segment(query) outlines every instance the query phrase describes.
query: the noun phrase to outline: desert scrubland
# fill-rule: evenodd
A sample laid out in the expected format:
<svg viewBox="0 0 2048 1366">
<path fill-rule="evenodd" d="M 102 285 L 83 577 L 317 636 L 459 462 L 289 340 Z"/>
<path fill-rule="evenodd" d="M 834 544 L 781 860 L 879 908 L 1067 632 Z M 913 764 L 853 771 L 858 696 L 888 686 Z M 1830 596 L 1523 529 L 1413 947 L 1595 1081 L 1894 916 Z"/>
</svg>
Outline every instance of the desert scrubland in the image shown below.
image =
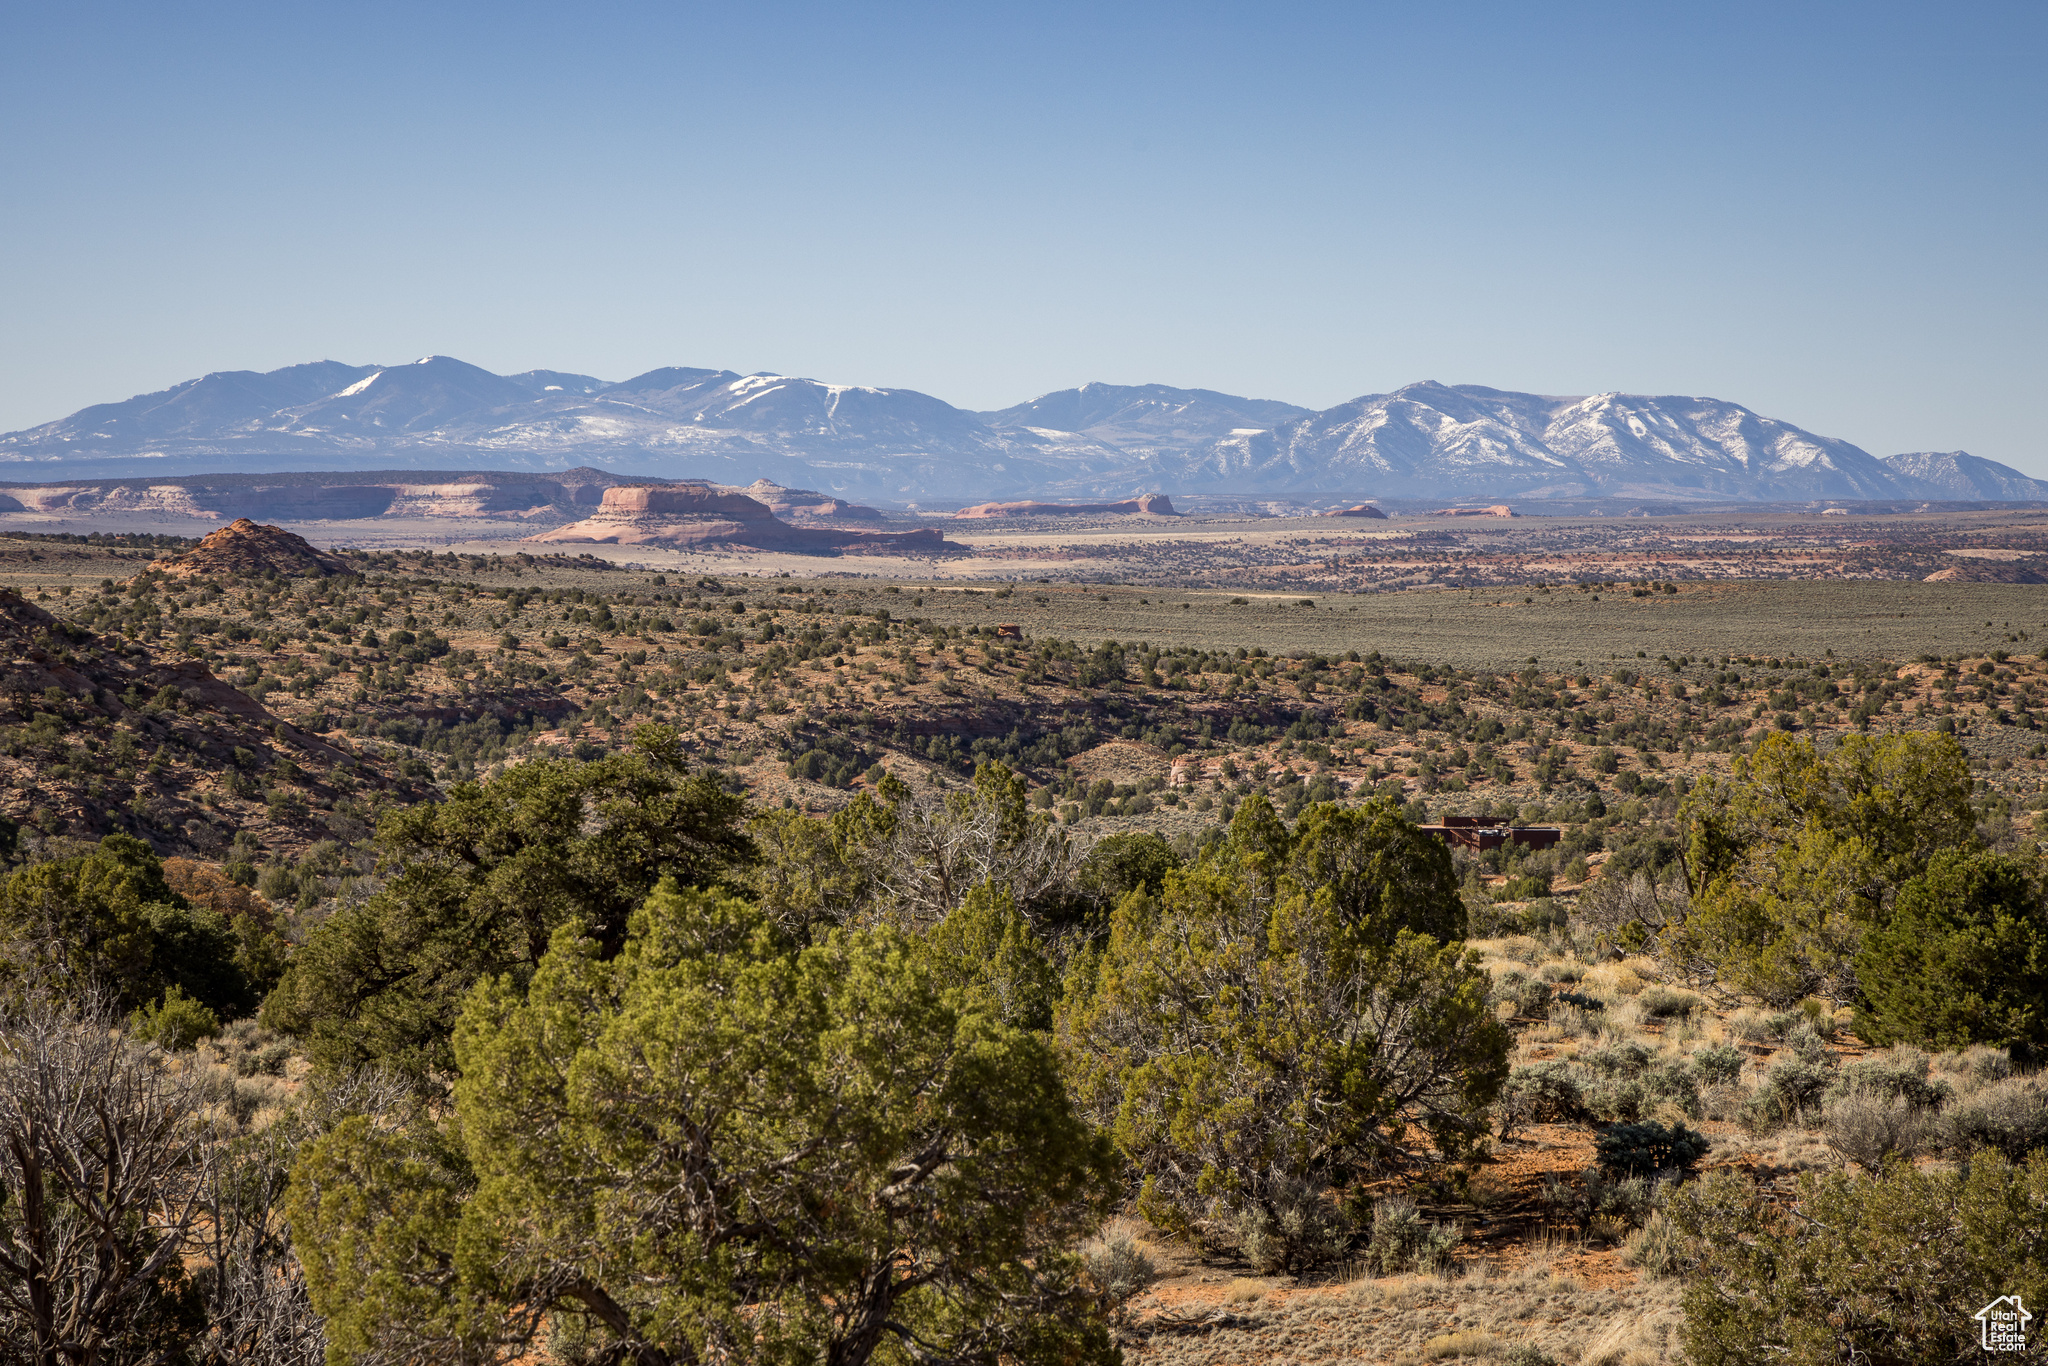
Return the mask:
<svg viewBox="0 0 2048 1366">
<path fill-rule="evenodd" d="M 126 1262 L 124 1300 L 57 1299 L 116 1352 L 174 1320 L 227 1359 L 450 1359 L 465 1353 L 675 1361 L 829 1343 L 840 1359 L 985 1358 L 1160 1361 L 1822 1361 L 1891 1344 L 1917 1362 L 1976 1338 L 1961 1301 L 1985 1278 L 2034 1294 L 2048 1096 L 2035 1074 L 2046 910 L 2035 838 L 2048 762 L 2048 641 L 2035 513 L 1886 518 L 1396 519 L 1365 532 L 1299 518 L 945 529 L 964 549 L 941 559 L 538 544 L 309 525 L 196 542 L 159 531 L 21 532 L 0 540 L 0 634 L 7 650 L 0 800 L 9 845 L 0 934 L 40 1077 L 120 1094 L 149 1143 L 184 1145 L 123 1191 L 124 1236 L 179 1256 Z M 1543 839 L 1470 849 L 1419 830 L 1457 816 L 1545 830 Z M 0 1255 L 85 1255 L 51 1231 L 9 1221 Z M 56 1126 L 47 1141 L 90 1168 L 92 1139 Z M 0 1123 L 44 1103 L 9 1080 Z M 98 995 L 86 1021 L 55 1003 L 87 982 Z"/>
</svg>

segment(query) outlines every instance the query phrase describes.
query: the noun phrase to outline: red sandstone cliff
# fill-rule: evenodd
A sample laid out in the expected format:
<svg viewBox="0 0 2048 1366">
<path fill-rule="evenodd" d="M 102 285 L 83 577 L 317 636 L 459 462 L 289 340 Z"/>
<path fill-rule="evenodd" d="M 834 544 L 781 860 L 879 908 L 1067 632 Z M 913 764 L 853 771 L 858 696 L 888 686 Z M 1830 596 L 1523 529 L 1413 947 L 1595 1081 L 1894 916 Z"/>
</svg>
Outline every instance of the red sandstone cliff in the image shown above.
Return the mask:
<svg viewBox="0 0 2048 1366">
<path fill-rule="evenodd" d="M 702 484 L 621 486 L 605 489 L 599 509 L 587 519 L 528 538 L 543 543 L 642 544 L 679 548 L 717 544 L 812 552 L 880 550 L 911 554 L 945 554 L 958 552 L 936 528 L 894 532 L 792 526 L 779 520 L 767 506 L 744 494 L 720 491 Z"/>
</svg>

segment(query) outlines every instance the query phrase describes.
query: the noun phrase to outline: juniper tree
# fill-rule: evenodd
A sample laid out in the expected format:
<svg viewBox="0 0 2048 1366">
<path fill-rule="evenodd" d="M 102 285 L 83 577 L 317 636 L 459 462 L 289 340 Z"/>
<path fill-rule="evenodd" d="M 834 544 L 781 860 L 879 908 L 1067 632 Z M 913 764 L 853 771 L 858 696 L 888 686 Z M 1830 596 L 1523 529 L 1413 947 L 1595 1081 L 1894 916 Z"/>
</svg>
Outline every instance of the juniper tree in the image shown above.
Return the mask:
<svg viewBox="0 0 2048 1366">
<path fill-rule="evenodd" d="M 290 1213 L 297 1247 L 340 1360 L 479 1361 L 542 1345 L 556 1355 L 641 1363 L 818 1361 L 859 1366 L 880 1354 L 931 1361 L 1108 1362 L 1114 1353 L 1072 1247 L 1107 1207 L 1115 1164 L 1107 1144 L 1071 1110 L 1048 1038 L 1004 1023 L 936 981 L 917 945 L 889 926 L 831 934 L 800 948 L 748 903 L 665 883 L 634 918 L 624 950 L 608 960 L 595 940 L 563 928 L 527 985 L 499 976 L 469 993 L 454 1040 L 460 1073 L 447 1123 L 396 1129 L 356 1120 L 307 1148 L 293 1176 Z"/>
</svg>

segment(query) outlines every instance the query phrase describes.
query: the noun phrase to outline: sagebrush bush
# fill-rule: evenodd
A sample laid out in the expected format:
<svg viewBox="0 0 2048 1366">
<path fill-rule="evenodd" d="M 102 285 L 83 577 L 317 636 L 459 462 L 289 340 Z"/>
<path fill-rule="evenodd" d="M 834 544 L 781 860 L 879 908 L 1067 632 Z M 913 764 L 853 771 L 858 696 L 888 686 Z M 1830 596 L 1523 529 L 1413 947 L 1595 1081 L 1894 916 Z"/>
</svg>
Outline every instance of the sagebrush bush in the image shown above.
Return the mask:
<svg viewBox="0 0 2048 1366">
<path fill-rule="evenodd" d="M 1811 1060 L 1792 1055 L 1781 1055 L 1773 1061 L 1766 1074 L 1766 1086 L 1776 1097 L 1784 1118 L 1789 1118 L 1818 1102 L 1832 1081 L 1833 1069 L 1827 1062 Z"/>
<path fill-rule="evenodd" d="M 1660 985 L 1651 985 L 1636 998 L 1637 1006 L 1644 1018 L 1655 1020 L 1689 1017 L 1705 1010 L 1705 1001 L 1695 994 Z"/>
<path fill-rule="evenodd" d="M 1451 1224 L 1427 1221 L 1413 1201 L 1404 1196 L 1390 1196 L 1374 1202 L 1372 1231 L 1365 1258 L 1384 1275 L 1411 1270 L 1435 1273 L 1447 1264 L 1463 1233 Z"/>
<path fill-rule="evenodd" d="M 1965 1091 L 2010 1077 L 2016 1071 L 2010 1055 L 2006 1050 L 1985 1045 L 1974 1045 L 1967 1048 L 1934 1055 L 1931 1061 L 1932 1070 L 1943 1074 L 1946 1081 L 1957 1091 Z"/>
<path fill-rule="evenodd" d="M 1852 1092 L 1828 1100 L 1822 1125 L 1826 1143 L 1839 1156 L 1870 1171 L 1881 1171 L 1886 1161 L 1896 1156 L 1910 1158 L 1918 1153 L 1930 1131 L 1933 1120 L 1927 1110 L 1899 1096 Z"/>
<path fill-rule="evenodd" d="M 237 1077 L 247 1078 L 263 1075 L 280 1076 L 292 1051 L 289 1043 L 253 1019 L 242 1019 L 226 1024 L 213 1039 L 211 1046 L 219 1061 L 231 1068 Z"/>
<path fill-rule="evenodd" d="M 1145 1250 L 1134 1229 L 1127 1221 L 1117 1220 L 1108 1225 L 1093 1239 L 1083 1245 L 1081 1251 L 1087 1275 L 1112 1320 L 1121 1320 L 1129 1302 L 1150 1287 L 1158 1278 L 1158 1268 Z"/>
<path fill-rule="evenodd" d="M 1712 1086 L 1731 1085 L 1738 1078 L 1745 1060 L 1745 1054 L 1733 1045 L 1721 1044 L 1696 1049 L 1689 1057 L 1690 1065 L 1701 1084 Z"/>
<path fill-rule="evenodd" d="M 1681 1274 L 1690 1261 L 1684 1238 L 1666 1215 L 1657 1210 L 1623 1244 L 1620 1255 L 1622 1262 L 1636 1267 L 1653 1280 Z"/>
<path fill-rule="evenodd" d="M 1512 1128 L 1524 1122 L 1551 1122 L 1576 1120 L 1586 1115 L 1586 1101 L 1581 1072 L 1563 1061 L 1548 1060 L 1513 1069 L 1504 1087 L 1501 1101 L 1502 1137 L 1508 1137 Z"/>
<path fill-rule="evenodd" d="M 1653 1055 L 1649 1049 L 1640 1043 L 1629 1039 L 1610 1040 L 1598 1047 L 1582 1050 L 1575 1056 L 1575 1061 L 1603 1077 L 1633 1077 L 1641 1074 L 1649 1064 Z"/>
<path fill-rule="evenodd" d="M 1553 997 L 1549 1019 L 1564 1037 L 1588 1039 L 1598 1037 L 1605 1027 L 1606 1021 L 1601 1010 L 1583 1008 L 1569 1001 L 1570 992 Z"/>
<path fill-rule="evenodd" d="M 1801 1017 L 1781 1037 L 1782 1048 L 1804 1062 L 1820 1062 L 1832 1067 L 1838 1061 L 1827 1045 L 1832 1036 L 1831 1028 L 1824 1028 L 1813 1019 Z"/>
<path fill-rule="evenodd" d="M 1797 1012 L 1759 1013 L 1745 1010 L 1733 1017 L 1730 1023 L 1737 1036 L 1748 1042 L 1758 1043 L 1779 1041 L 1802 1019 Z"/>
<path fill-rule="evenodd" d="M 1234 1222 L 1241 1255 L 1264 1274 L 1292 1273 L 1340 1259 L 1349 1248 L 1354 1230 L 1349 1214 L 1330 1197 L 1327 1187 L 1307 1180 L 1277 1175 L 1268 1185 L 1265 1204 L 1238 1209 Z"/>
<path fill-rule="evenodd" d="M 1792 1116 L 1779 1092 L 1768 1084 L 1749 1089 L 1733 1107 L 1733 1118 L 1751 1136 L 1763 1136 L 1773 1133 L 1785 1124 Z"/>
<path fill-rule="evenodd" d="M 1547 1177 L 1538 1197 L 1552 1219 L 1565 1221 L 1585 1231 L 1597 1220 L 1605 1220 L 1629 1229 L 1642 1225 L 1658 1207 L 1662 1187 L 1647 1176 L 1619 1176 L 1596 1165 L 1581 1172 L 1576 1183 L 1556 1175 Z"/>
<path fill-rule="evenodd" d="M 1938 1108 L 1952 1097 L 1954 1091 L 1946 1082 L 1929 1080 L 1930 1056 L 1910 1045 L 1898 1045 L 1880 1053 L 1842 1065 L 1824 1095 L 1829 1102 L 1848 1096 L 1860 1096 L 1878 1099 L 1899 1099 L 1914 1107 L 1923 1109 Z"/>
<path fill-rule="evenodd" d="M 1610 1076 L 1597 1081 L 1587 1089 L 1585 1107 L 1590 1117 L 1601 1123 L 1632 1122 L 1640 1119 L 1650 1099 L 1648 1091 L 1640 1077 Z"/>
<path fill-rule="evenodd" d="M 1702 1112 L 1698 1079 L 1687 1059 L 1676 1059 L 1648 1069 L 1641 1079 L 1647 1100 L 1653 1106 L 1668 1102 L 1690 1118 L 1701 1118 Z"/>
<path fill-rule="evenodd" d="M 1511 998 L 1517 1015 L 1526 1018 L 1542 1020 L 1548 1018 L 1551 1005 L 1551 987 L 1540 980 L 1531 979 L 1518 984 Z"/>
<path fill-rule="evenodd" d="M 2048 1076 L 2019 1076 L 1983 1086 L 1952 1104 L 1942 1117 L 1941 1130 L 1945 1145 L 1961 1154 L 1988 1148 L 2017 1163 L 2038 1149 L 2048 1148 Z"/>
</svg>

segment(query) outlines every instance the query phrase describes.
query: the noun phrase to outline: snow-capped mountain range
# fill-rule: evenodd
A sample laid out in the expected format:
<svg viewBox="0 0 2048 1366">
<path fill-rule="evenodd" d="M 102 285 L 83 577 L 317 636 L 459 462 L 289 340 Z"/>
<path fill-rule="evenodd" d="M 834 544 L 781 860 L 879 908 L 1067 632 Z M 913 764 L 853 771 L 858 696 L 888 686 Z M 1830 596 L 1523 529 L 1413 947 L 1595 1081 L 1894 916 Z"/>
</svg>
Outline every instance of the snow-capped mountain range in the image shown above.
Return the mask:
<svg viewBox="0 0 2048 1366">
<path fill-rule="evenodd" d="M 356 366 L 324 361 L 267 372 L 221 372 L 0 437 L 0 468 L 26 480 L 116 475 L 426 468 L 558 469 L 599 464 L 621 474 L 746 484 L 761 478 L 845 497 L 899 504 L 1022 495 L 1125 496 L 1142 493 L 1462 499 L 1631 497 L 1731 500 L 1891 499 L 2048 500 L 2048 483 L 1964 452 L 1900 454 L 1886 459 L 1715 398 L 1617 394 L 1559 398 L 1426 381 L 1322 410 L 1171 386 L 1085 384 L 995 412 L 972 413 L 916 391 L 827 384 L 791 376 L 663 367 L 618 383 L 545 369 L 501 376 L 450 357 L 430 356 L 404 366 Z"/>
</svg>

